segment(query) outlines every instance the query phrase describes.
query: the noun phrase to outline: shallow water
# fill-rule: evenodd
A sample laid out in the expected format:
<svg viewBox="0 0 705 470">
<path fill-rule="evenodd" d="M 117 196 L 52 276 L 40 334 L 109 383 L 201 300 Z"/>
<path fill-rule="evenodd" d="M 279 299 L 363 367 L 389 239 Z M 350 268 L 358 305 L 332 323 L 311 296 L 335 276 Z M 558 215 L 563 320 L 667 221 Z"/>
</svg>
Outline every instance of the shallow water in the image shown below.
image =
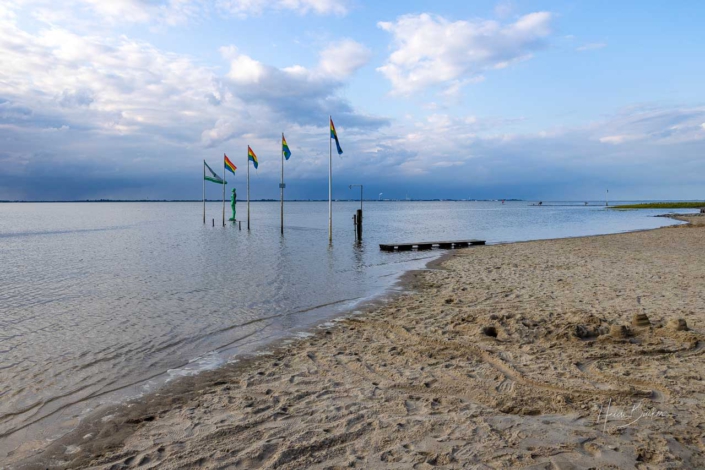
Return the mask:
<svg viewBox="0 0 705 470">
<path fill-rule="evenodd" d="M 620 232 L 674 224 L 672 219 L 651 217 L 668 211 L 614 211 L 592 206 L 531 206 L 523 202 L 365 202 L 365 243 L 355 244 L 351 216 L 360 203 L 344 202 L 334 204 L 334 245 L 327 245 L 327 202 L 287 202 L 285 236 L 279 234 L 279 203 L 252 203 L 252 231 L 220 225 L 221 203 L 207 203 L 208 224 L 202 224 L 202 203 L 84 203 L 0 204 L 0 458 L 23 442 L 54 438 L 75 425 L 77 416 L 104 403 L 111 403 L 150 390 L 172 377 L 220 365 L 239 353 L 248 352 L 269 341 L 303 330 L 388 289 L 401 271 L 420 267 L 441 252 L 383 253 L 377 245 L 384 242 L 479 238 L 491 243 Z M 245 203 L 237 203 L 240 214 L 245 214 Z"/>
</svg>

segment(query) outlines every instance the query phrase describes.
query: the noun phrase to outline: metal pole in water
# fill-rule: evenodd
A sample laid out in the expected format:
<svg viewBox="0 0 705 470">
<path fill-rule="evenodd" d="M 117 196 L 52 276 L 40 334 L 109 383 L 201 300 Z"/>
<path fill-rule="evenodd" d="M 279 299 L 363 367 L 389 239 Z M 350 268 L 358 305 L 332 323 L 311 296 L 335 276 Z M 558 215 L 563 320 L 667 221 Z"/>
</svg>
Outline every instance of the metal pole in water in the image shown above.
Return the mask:
<svg viewBox="0 0 705 470">
<path fill-rule="evenodd" d="M 280 186 L 281 200 L 280 209 L 281 229 L 280 229 L 282 236 L 284 232 L 283 226 L 284 224 L 284 187 L 285 189 L 284 180 L 284 150 L 282 146 L 281 157 L 281 182 Z M 284 135 L 282 132 L 282 143 L 284 140 Z"/>
<path fill-rule="evenodd" d="M 222 198 L 222 224 L 224 228 L 225 226 L 225 188 L 226 184 L 225 175 L 225 159 L 223 159 L 223 180 L 222 187 L 223 185 Z"/>
<path fill-rule="evenodd" d="M 332 136 L 329 135 L 329 197 L 329 243 L 332 243 Z M 332 120 L 332 116 L 329 116 L 329 130 L 331 125 Z"/>
<path fill-rule="evenodd" d="M 206 220 L 206 214 L 205 195 L 205 179 L 206 175 L 205 166 L 205 161 L 204 159 L 203 172 L 203 223 L 205 226 Z"/>
</svg>

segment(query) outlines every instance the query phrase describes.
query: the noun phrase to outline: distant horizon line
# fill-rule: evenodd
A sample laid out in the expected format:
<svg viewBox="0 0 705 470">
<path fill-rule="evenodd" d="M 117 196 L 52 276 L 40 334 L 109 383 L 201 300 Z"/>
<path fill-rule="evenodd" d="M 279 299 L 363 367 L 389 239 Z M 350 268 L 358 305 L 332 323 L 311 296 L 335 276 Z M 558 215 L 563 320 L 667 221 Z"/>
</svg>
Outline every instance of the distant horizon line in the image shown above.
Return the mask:
<svg viewBox="0 0 705 470">
<path fill-rule="evenodd" d="M 384 199 L 363 199 L 363 202 L 499 202 L 503 201 L 508 202 L 531 202 L 535 201 L 554 202 L 578 202 L 583 203 L 588 202 L 604 204 L 605 200 L 561 199 L 547 200 L 535 199 L 518 199 L 514 198 L 496 199 L 467 199 L 445 198 L 413 199 L 399 199 L 388 198 Z M 170 202 L 197 202 L 202 203 L 204 199 L 83 199 L 79 200 L 0 200 L 0 203 L 129 203 L 140 202 L 147 203 Z M 649 202 L 696 202 L 699 200 L 692 199 L 616 199 L 611 201 L 611 203 L 640 201 Z M 328 202 L 328 199 L 285 199 L 285 202 Z M 251 199 L 250 202 L 281 202 L 281 199 L 263 198 L 261 199 Z M 334 199 L 334 202 L 360 202 L 359 198 L 355 199 Z M 206 199 L 206 202 L 222 202 L 222 199 Z M 246 199 L 237 199 L 237 202 L 246 202 Z"/>
</svg>

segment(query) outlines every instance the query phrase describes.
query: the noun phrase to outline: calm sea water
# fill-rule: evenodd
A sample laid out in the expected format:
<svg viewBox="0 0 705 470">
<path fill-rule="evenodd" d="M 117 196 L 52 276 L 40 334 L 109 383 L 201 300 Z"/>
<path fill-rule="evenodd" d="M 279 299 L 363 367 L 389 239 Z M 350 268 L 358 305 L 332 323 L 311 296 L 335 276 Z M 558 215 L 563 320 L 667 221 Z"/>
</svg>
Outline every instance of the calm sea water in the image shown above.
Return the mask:
<svg viewBox="0 0 705 470">
<path fill-rule="evenodd" d="M 201 203 L 90 203 L 0 204 L 0 463 L 14 447 L 27 442 L 54 438 L 76 425 L 76 418 L 97 407 L 148 391 L 174 377 L 221 365 L 240 353 L 251 351 L 265 343 L 309 328 L 389 288 L 402 271 L 421 267 L 440 252 L 383 253 L 377 248 L 380 242 L 481 238 L 491 243 L 619 232 L 674 224 L 673 220 L 651 216 L 667 211 L 610 211 L 600 207 L 533 207 L 524 202 L 365 202 L 365 241 L 356 245 L 351 217 L 360 204 L 344 202 L 334 204 L 334 245 L 327 245 L 327 203 L 309 202 L 287 203 L 285 236 L 279 234 L 279 203 L 252 203 L 252 230 L 220 225 L 221 204 L 207 204 L 208 224 L 203 225 Z M 238 203 L 240 216 L 245 214 L 245 203 Z"/>
</svg>

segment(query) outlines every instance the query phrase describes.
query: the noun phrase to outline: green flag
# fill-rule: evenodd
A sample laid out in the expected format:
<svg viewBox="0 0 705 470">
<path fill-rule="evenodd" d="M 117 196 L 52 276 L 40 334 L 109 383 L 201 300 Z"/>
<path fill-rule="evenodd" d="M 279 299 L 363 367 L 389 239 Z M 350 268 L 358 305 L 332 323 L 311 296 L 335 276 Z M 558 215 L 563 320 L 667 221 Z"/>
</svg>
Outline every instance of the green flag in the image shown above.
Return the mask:
<svg viewBox="0 0 705 470">
<path fill-rule="evenodd" d="M 204 162 L 205 168 L 210 172 L 209 176 L 208 173 L 204 172 L 204 179 L 208 181 L 213 182 L 217 184 L 226 184 L 228 183 L 221 178 L 209 167 L 205 161 Z"/>
</svg>

